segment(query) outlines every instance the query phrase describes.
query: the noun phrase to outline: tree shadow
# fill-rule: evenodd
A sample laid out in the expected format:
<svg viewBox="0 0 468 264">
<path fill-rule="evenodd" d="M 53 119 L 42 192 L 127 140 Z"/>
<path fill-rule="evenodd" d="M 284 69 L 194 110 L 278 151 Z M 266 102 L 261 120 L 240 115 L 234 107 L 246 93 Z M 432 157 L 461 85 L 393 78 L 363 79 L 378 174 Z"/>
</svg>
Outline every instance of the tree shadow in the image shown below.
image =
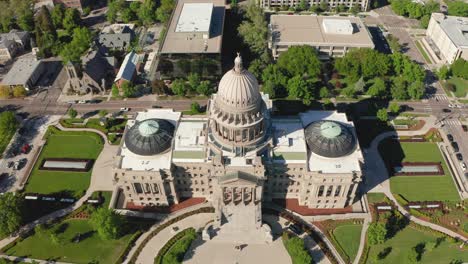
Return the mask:
<svg viewBox="0 0 468 264">
<path fill-rule="evenodd" d="M 384 259 L 392 252 L 392 247 L 387 247 L 385 248 L 381 251 L 379 252 L 377 256 L 379 260 L 383 260 Z"/>
<path fill-rule="evenodd" d="M 62 222 L 59 226 L 55 228 L 54 233 L 58 235 L 61 234 L 62 234 L 68 229 L 69 225 L 68 223 L 64 222 L 63 224 Z"/>
</svg>

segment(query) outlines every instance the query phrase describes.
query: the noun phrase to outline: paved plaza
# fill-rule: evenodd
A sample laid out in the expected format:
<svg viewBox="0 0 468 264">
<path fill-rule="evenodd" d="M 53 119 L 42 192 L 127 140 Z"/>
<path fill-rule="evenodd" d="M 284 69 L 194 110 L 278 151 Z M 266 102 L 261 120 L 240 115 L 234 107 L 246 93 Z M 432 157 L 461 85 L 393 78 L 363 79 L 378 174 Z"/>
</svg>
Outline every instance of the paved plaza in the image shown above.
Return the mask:
<svg viewBox="0 0 468 264">
<path fill-rule="evenodd" d="M 287 251 L 283 245 L 281 238 L 279 237 L 270 244 L 248 244 L 241 250 L 234 249 L 238 244 L 223 242 L 219 242 L 215 240 L 203 241 L 199 238 L 194 242 L 185 256 L 184 263 L 197 264 L 218 264 L 222 263 L 229 264 L 272 263 L 280 263 L 285 264 L 292 263 Z"/>
</svg>

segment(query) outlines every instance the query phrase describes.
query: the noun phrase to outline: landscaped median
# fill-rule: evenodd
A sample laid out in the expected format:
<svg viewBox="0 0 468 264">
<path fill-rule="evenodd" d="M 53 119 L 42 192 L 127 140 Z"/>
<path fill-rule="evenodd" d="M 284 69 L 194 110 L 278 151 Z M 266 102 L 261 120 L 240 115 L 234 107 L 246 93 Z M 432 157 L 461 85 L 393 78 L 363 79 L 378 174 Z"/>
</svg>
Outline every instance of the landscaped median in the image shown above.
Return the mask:
<svg viewBox="0 0 468 264">
<path fill-rule="evenodd" d="M 315 225 L 323 231 L 334 245 L 337 250 L 340 254 L 346 263 L 352 263 L 357 254 L 358 250 L 362 227 L 363 219 L 351 219 L 349 220 L 328 220 L 320 222 L 314 222 Z"/>
<path fill-rule="evenodd" d="M 160 250 L 157 255 L 154 262 L 156 264 L 178 263 L 182 263 L 184 256 L 186 252 L 189 248 L 191 244 L 197 237 L 197 231 L 193 228 L 188 228 L 183 230 L 170 239 Z"/>
<path fill-rule="evenodd" d="M 95 118 L 91 118 L 86 120 L 77 118 L 69 118 L 67 119 L 61 119 L 60 122 L 61 125 L 66 128 L 84 128 L 95 129 L 107 135 L 107 140 L 108 138 L 109 143 L 117 145 L 120 144 L 121 136 L 123 134 L 127 121 L 127 119 L 122 118 L 118 119 L 108 118 L 99 119 Z"/>
<path fill-rule="evenodd" d="M 77 159 L 96 160 L 103 148 L 104 143 L 102 137 L 96 133 L 85 131 L 62 131 L 53 126 L 50 126 L 44 137 L 46 142 L 29 177 L 24 190 L 27 193 L 48 194 L 63 197 L 68 197 L 79 198 L 85 193 L 89 186 L 92 170 L 81 172 L 74 171 L 40 170 L 41 165 L 45 159 L 54 158 L 64 158 Z"/>
</svg>

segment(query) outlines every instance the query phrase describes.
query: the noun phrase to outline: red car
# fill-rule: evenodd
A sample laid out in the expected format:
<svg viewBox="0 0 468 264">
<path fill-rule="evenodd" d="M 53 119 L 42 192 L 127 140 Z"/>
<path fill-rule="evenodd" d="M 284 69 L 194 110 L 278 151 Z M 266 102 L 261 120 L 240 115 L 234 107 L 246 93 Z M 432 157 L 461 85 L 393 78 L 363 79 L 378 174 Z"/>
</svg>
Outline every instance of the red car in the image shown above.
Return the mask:
<svg viewBox="0 0 468 264">
<path fill-rule="evenodd" d="M 31 146 L 29 144 L 25 144 L 21 149 L 21 153 L 26 154 L 31 150 Z"/>
</svg>

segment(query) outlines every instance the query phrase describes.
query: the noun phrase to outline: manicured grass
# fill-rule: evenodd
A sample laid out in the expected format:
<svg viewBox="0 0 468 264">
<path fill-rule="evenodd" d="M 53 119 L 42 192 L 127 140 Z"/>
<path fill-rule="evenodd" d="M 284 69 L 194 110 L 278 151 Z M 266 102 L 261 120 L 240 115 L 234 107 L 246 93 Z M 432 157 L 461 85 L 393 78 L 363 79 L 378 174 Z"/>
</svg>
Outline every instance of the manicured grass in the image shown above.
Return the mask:
<svg viewBox="0 0 468 264">
<path fill-rule="evenodd" d="M 367 193 L 367 194 L 368 203 L 379 203 L 384 202 L 386 197 L 384 193 Z"/>
<path fill-rule="evenodd" d="M 89 186 L 91 174 L 91 170 L 88 172 L 74 172 L 56 171 L 38 170 L 42 161 L 47 158 L 70 158 L 93 159 L 97 159 L 103 147 L 102 141 L 99 141 L 100 137 L 97 134 L 88 132 L 69 132 L 61 131 L 57 134 L 52 134 L 48 137 L 47 142 L 32 172 L 25 189 L 26 193 L 37 193 L 44 194 L 61 193 L 68 196 L 72 196 L 78 198 L 84 193 Z"/>
<path fill-rule="evenodd" d="M 416 43 L 417 48 L 424 58 L 427 63 L 431 64 L 432 62 L 429 56 L 421 45 L 422 44 L 418 41 L 415 41 L 415 45 Z"/>
<path fill-rule="evenodd" d="M 463 98 L 465 97 L 468 91 L 468 80 L 456 77 L 453 77 L 450 79 L 446 81 L 454 85 L 456 90 L 455 90 L 454 94 L 456 97 Z"/>
<path fill-rule="evenodd" d="M 435 242 L 438 237 L 431 233 L 418 230 L 410 226 L 407 226 L 393 237 L 382 244 L 373 246 L 370 247 L 369 255 L 367 263 L 391 264 L 398 263 L 409 263 L 408 256 L 415 246 L 416 247 L 419 243 Z M 459 260 L 468 261 L 468 251 L 459 249 L 457 244 L 446 241 L 442 241 L 439 246 L 429 252 L 424 252 L 421 257 L 421 260 L 417 263 L 432 264 L 450 263 L 453 260 Z M 380 259 L 376 256 L 386 248 L 391 248 L 390 253 L 385 258 Z"/>
<path fill-rule="evenodd" d="M 341 248 L 342 248 L 352 262 L 356 256 L 359 246 L 360 237 L 362 228 L 362 225 L 354 224 L 346 224 L 348 225 L 343 225 L 336 227 L 333 231 L 333 235 Z"/>
<path fill-rule="evenodd" d="M 59 224 L 65 227 L 63 232 L 58 235 L 60 242 L 54 244 L 51 240 L 49 234 L 35 234 L 25 239 L 6 251 L 8 255 L 29 257 L 31 258 L 47 260 L 52 259 L 58 261 L 77 263 L 116 263 L 116 261 L 125 248 L 130 239 L 133 234 L 128 234 L 116 240 L 102 240 L 95 231 L 88 220 L 77 220 L 72 219 L 66 220 Z M 78 235 L 79 233 L 83 239 L 79 243 L 72 242 L 74 237 Z"/>
<path fill-rule="evenodd" d="M 185 254 L 194 240 L 198 237 L 195 229 L 191 228 L 184 230 L 172 238 L 167 243 L 164 247 L 159 253 L 154 262 L 155 264 L 174 263 L 169 260 L 173 260 L 177 259 L 178 263 L 182 263 Z M 165 249 L 168 249 L 160 255 Z"/>
<path fill-rule="evenodd" d="M 387 139 L 380 144 L 379 151 L 386 164 L 389 171 L 393 165 L 402 162 L 441 162 L 446 176 L 399 176 L 390 178 L 390 184 L 392 193 L 399 194 L 409 201 L 432 201 L 436 200 L 443 201 L 458 201 L 459 199 L 456 188 L 452 179 L 448 168 L 437 145 L 429 142 L 419 143 L 401 142 L 391 139 Z"/>
</svg>

